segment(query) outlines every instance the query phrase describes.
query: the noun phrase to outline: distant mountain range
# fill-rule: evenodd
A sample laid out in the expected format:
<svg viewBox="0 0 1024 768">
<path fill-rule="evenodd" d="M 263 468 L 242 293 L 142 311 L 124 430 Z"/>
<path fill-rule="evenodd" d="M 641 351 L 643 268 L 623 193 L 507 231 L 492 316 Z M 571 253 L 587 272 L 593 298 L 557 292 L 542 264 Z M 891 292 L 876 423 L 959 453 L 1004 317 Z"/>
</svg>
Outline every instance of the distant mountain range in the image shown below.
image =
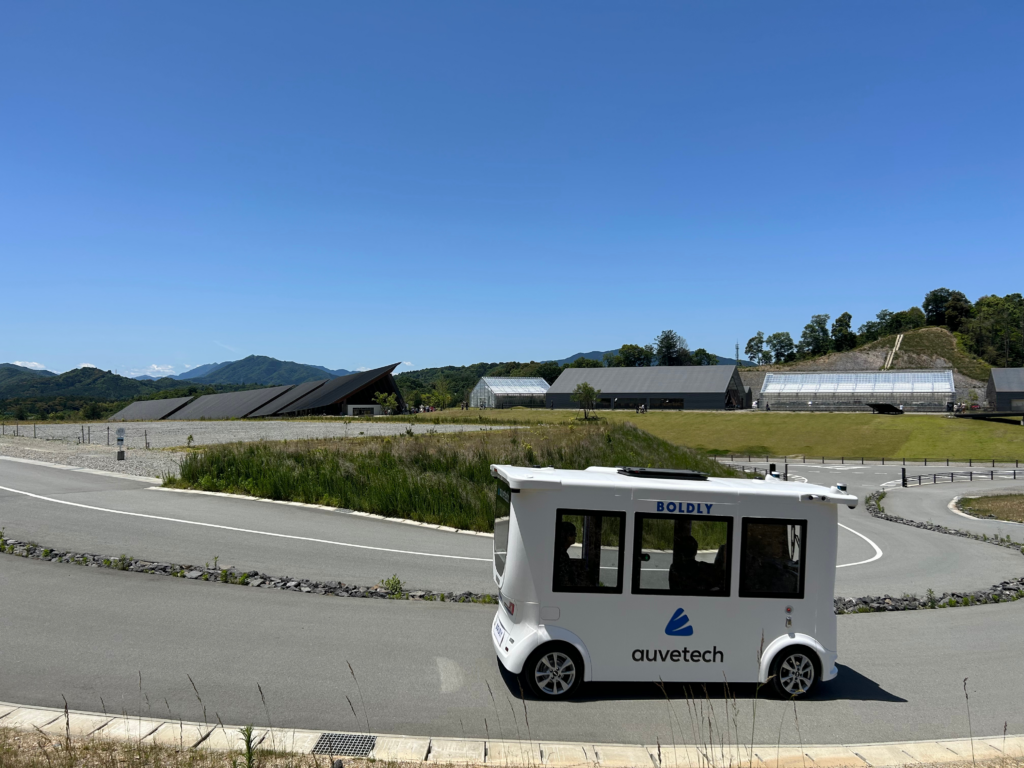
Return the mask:
<svg viewBox="0 0 1024 768">
<path fill-rule="evenodd" d="M 252 355 L 241 360 L 235 361 L 216 362 L 199 366 L 183 373 L 165 378 L 193 383 L 208 384 L 241 384 L 258 383 L 268 385 L 297 384 L 306 382 L 347 375 L 353 372 L 345 369 L 332 370 L 323 366 L 302 364 L 289 361 L 282 361 L 266 356 Z M 151 376 L 137 376 L 136 380 L 147 381 L 158 380 Z"/>
<path fill-rule="evenodd" d="M 209 363 L 177 375 L 159 378 L 144 376 L 129 378 L 95 368 L 81 368 L 59 374 L 46 370 L 39 370 L 10 363 L 0 363 L 0 398 L 40 398 L 63 397 L 95 398 L 102 400 L 129 400 L 183 387 L 214 387 L 220 389 L 236 389 L 243 385 L 257 385 L 270 386 L 300 383 L 347 375 L 353 371 L 279 360 L 265 356 L 252 355 L 240 360 Z M 539 375 L 525 369 L 534 366 L 551 364 L 482 363 L 471 366 L 453 366 L 402 373 L 398 381 L 403 388 L 422 388 L 441 375 L 448 376 L 458 387 L 471 386 L 483 375 Z M 602 360 L 606 352 L 595 351 L 575 354 L 554 362 L 560 367 L 581 357 Z M 719 358 L 720 364 L 734 364 L 732 358 Z M 741 366 L 753 365 L 746 361 L 738 361 Z"/>
<path fill-rule="evenodd" d="M 140 381 L 91 367 L 75 369 L 59 375 L 49 371 L 41 371 L 6 363 L 0 365 L 0 398 L 18 398 L 81 397 L 105 400 L 126 400 L 159 392 L 163 390 L 181 386 L 179 382 L 168 379 L 153 381 Z"/>
</svg>

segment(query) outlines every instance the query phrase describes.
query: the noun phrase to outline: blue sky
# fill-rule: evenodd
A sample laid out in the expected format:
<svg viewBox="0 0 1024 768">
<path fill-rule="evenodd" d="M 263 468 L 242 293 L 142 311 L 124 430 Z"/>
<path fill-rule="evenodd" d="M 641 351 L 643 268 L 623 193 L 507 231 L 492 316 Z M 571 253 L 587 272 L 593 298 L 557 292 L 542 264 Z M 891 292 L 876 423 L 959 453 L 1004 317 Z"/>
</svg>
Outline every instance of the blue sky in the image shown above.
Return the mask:
<svg viewBox="0 0 1024 768">
<path fill-rule="evenodd" d="M 589 1 L 576 3 L 91 3 L 5 2 L 0 30 L 0 361 L 38 362 L 57 372 L 87 363 L 124 372 L 167 371 L 254 354 L 351 369 L 407 360 L 413 367 L 547 358 L 650 341 L 662 329 L 673 328 L 696 346 L 726 355 L 758 330 L 799 332 L 811 314 L 850 311 L 857 326 L 883 308 L 905 310 L 938 285 L 958 288 L 971 297 L 1022 290 L 1024 4 L 1017 2 L 675 2 L 634 4 Z"/>
</svg>

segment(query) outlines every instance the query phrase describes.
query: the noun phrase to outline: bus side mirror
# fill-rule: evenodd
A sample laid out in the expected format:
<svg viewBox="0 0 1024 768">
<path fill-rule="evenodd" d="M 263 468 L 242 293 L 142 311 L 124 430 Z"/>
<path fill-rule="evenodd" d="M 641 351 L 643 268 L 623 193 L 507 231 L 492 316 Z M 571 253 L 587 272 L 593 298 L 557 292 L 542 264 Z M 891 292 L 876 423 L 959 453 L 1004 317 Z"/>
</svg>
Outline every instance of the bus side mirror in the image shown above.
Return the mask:
<svg viewBox="0 0 1024 768">
<path fill-rule="evenodd" d="M 640 556 L 640 561 L 645 562 L 649 562 L 651 558 L 650 554 L 648 553 L 642 553 Z"/>
</svg>

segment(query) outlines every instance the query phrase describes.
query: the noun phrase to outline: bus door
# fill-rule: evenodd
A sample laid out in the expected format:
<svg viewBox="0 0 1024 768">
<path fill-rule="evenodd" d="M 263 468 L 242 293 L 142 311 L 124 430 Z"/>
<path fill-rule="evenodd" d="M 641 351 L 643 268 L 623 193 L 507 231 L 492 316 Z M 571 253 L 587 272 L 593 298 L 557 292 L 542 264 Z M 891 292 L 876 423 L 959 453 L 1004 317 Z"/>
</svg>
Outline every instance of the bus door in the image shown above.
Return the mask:
<svg viewBox="0 0 1024 768">
<path fill-rule="evenodd" d="M 757 674 L 755 659 L 741 659 L 736 611 L 733 566 L 735 545 L 734 520 L 731 516 L 672 514 L 638 511 L 634 517 L 631 584 L 629 589 L 628 622 L 623 623 L 626 654 L 620 653 L 615 680 L 716 681 Z"/>
</svg>

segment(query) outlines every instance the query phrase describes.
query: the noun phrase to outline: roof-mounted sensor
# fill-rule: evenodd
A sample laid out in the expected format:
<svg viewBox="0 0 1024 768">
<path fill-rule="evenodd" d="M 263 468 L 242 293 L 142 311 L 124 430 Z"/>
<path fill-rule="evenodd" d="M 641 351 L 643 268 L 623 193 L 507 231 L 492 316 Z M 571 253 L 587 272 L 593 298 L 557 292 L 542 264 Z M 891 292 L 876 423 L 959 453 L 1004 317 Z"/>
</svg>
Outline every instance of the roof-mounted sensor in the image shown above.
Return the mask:
<svg viewBox="0 0 1024 768">
<path fill-rule="evenodd" d="M 640 467 L 622 467 L 618 469 L 618 473 L 631 477 L 699 481 L 706 481 L 709 475 L 691 470 L 679 469 L 646 468 Z"/>
</svg>

